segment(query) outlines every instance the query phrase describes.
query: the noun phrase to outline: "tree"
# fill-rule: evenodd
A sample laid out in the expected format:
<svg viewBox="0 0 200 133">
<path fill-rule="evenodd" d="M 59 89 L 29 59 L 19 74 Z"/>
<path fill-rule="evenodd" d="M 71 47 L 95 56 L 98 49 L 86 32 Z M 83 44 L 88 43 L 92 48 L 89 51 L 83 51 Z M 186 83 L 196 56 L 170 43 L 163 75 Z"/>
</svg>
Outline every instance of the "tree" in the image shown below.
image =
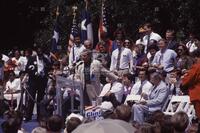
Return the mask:
<svg viewBox="0 0 200 133">
<path fill-rule="evenodd" d="M 200 32 L 200 27 L 199 25 L 200 19 L 199 15 L 200 11 L 198 8 L 200 6 L 200 2 L 197 0 L 190 1 L 182 0 L 165 0 L 161 1 L 157 0 L 128 0 L 124 1 L 120 0 L 107 0 L 107 7 L 109 8 L 110 16 L 110 27 L 111 33 L 115 30 L 119 24 L 126 30 L 128 36 L 129 36 L 135 40 L 137 39 L 138 26 L 145 22 L 149 22 L 153 23 L 155 31 L 159 33 L 164 37 L 164 32 L 165 34 L 166 29 L 171 28 L 175 29 L 179 33 L 186 33 L 193 30 L 196 34 L 200 35 L 199 30 Z M 72 19 L 72 6 L 77 5 L 79 10 L 83 9 L 85 5 L 83 0 L 69 0 L 61 1 L 57 2 L 56 0 L 50 0 L 50 2 L 45 4 L 49 5 L 47 9 L 48 9 L 47 13 L 43 19 L 41 17 L 41 27 L 36 30 L 35 35 L 35 42 L 39 44 L 43 45 L 47 43 L 49 46 L 52 35 L 53 27 L 55 20 L 55 10 L 58 5 L 60 8 L 60 13 L 59 20 L 62 31 L 61 32 L 61 37 L 60 42 L 63 46 L 67 45 L 68 40 L 71 27 Z M 98 23 L 101 9 L 101 0 L 90 0 L 90 4 L 89 9 L 92 14 L 92 18 L 94 33 L 97 36 Z M 185 39 L 186 35 L 182 34 L 178 34 L 178 39 Z M 110 33 L 110 37 L 113 38 L 111 34 Z"/>
</svg>

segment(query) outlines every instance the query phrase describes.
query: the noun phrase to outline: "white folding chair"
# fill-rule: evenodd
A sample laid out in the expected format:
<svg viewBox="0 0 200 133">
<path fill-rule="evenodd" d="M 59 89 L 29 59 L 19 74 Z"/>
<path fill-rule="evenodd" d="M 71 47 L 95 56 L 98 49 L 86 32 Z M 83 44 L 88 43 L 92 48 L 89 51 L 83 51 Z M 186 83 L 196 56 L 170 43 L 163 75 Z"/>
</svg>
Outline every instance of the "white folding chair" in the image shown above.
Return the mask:
<svg viewBox="0 0 200 133">
<path fill-rule="evenodd" d="M 169 103 L 165 112 L 163 112 L 167 115 L 174 115 L 176 112 L 183 111 L 187 113 L 190 120 L 191 121 L 194 117 L 195 119 L 195 113 L 194 106 L 191 104 L 190 99 L 188 95 L 184 96 L 172 96 L 172 97 Z"/>
</svg>

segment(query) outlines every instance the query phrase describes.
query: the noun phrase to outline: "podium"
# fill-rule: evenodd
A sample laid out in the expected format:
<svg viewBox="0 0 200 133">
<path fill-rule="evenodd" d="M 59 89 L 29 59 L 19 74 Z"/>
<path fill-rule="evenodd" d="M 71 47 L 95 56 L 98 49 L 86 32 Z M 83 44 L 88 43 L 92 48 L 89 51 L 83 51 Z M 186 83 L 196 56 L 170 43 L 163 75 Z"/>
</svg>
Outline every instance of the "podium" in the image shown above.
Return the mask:
<svg viewBox="0 0 200 133">
<path fill-rule="evenodd" d="M 62 115 L 62 97 L 61 88 L 71 88 L 72 92 L 75 92 L 75 89 L 78 89 L 80 92 L 80 114 L 82 115 L 84 114 L 84 110 L 83 95 L 83 89 L 81 81 L 78 81 L 74 80 L 74 76 L 72 79 L 67 78 L 57 75 L 56 78 L 56 99 L 57 105 L 56 114 Z M 73 93 L 69 96 L 71 96 L 71 112 L 73 113 L 75 111 L 74 108 L 74 93 Z"/>
</svg>

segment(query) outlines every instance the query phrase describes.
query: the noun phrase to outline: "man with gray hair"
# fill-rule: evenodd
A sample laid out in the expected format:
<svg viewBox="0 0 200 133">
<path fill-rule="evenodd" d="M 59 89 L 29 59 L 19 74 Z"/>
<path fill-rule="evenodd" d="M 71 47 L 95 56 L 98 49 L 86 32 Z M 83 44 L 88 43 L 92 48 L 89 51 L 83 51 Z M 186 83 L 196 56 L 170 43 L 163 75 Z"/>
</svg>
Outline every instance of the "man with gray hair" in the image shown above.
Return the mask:
<svg viewBox="0 0 200 133">
<path fill-rule="evenodd" d="M 100 93 L 102 88 L 100 84 L 100 75 L 104 75 L 114 80 L 118 80 L 120 78 L 105 68 L 100 61 L 96 60 L 92 60 L 92 51 L 88 49 L 86 49 L 81 52 L 81 61 L 78 63 L 77 63 L 75 71 L 75 78 L 79 80 L 83 83 L 83 91 L 84 105 L 91 105 L 92 101 L 95 100 L 96 100 Z"/>
<path fill-rule="evenodd" d="M 139 122 L 140 124 L 144 122 L 144 115 L 150 113 L 148 112 L 153 112 L 157 110 L 161 110 L 164 104 L 169 92 L 169 90 L 165 83 L 162 80 L 162 75 L 156 72 L 150 75 L 150 81 L 153 85 L 153 86 L 150 90 L 150 94 L 148 95 L 144 93 L 141 94 L 141 99 L 144 98 L 145 100 L 140 100 L 140 101 L 132 106 L 132 116 L 133 120 Z"/>
<path fill-rule="evenodd" d="M 81 44 L 80 40 L 80 36 L 78 35 L 77 34 L 74 38 L 74 43 L 70 51 L 69 56 L 69 68 L 72 69 L 73 69 L 74 65 L 80 60 L 80 53 L 85 49 L 84 45 Z"/>
<path fill-rule="evenodd" d="M 84 44 L 85 49 L 87 49 L 91 50 L 93 46 L 92 42 L 90 41 L 92 40 L 86 40 L 85 39 Z"/>
</svg>

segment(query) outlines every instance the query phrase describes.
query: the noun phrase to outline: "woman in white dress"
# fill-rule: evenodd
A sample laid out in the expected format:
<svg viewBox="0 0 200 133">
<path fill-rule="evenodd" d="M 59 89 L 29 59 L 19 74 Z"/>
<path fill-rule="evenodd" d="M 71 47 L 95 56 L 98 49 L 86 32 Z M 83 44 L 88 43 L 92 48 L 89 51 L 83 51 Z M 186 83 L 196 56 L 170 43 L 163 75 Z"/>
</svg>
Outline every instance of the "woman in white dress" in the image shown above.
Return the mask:
<svg viewBox="0 0 200 133">
<path fill-rule="evenodd" d="M 10 72 L 9 77 L 9 79 L 6 83 L 4 94 L 4 97 L 6 101 L 7 99 L 10 103 L 11 108 L 12 107 L 15 100 L 17 101 L 17 103 L 16 110 L 18 107 L 20 102 L 21 92 L 20 93 L 21 89 L 21 83 L 20 78 L 16 78 L 14 72 L 12 72 L 14 71 Z"/>
</svg>

